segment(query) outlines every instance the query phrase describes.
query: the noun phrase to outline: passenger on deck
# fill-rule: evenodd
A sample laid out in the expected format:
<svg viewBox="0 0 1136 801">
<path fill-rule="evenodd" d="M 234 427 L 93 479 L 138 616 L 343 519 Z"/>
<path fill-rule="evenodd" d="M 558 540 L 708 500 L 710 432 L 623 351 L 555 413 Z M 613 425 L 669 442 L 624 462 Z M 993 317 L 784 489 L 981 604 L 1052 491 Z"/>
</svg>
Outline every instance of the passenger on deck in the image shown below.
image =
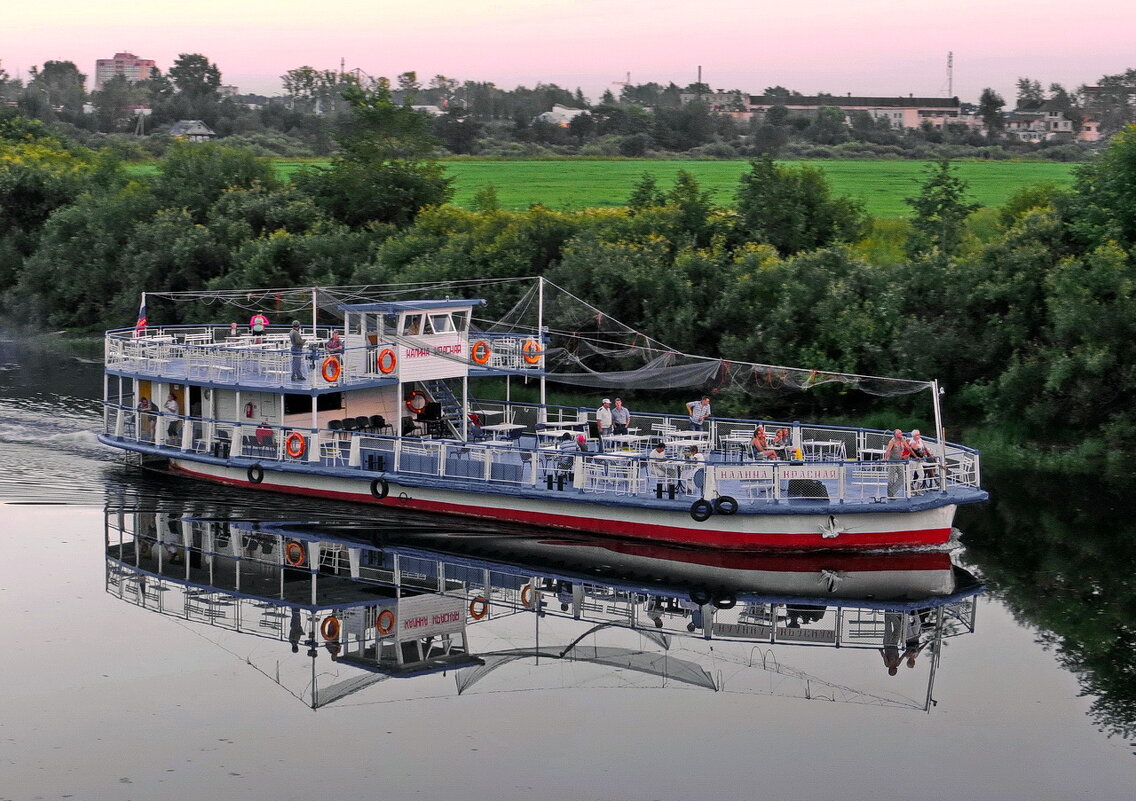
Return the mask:
<svg viewBox="0 0 1136 801">
<path fill-rule="evenodd" d="M 933 483 L 937 474 L 934 466 L 935 458 L 931 449 L 922 438 L 919 429 L 913 429 L 908 445 L 912 458 L 920 462 L 933 463 L 925 467 L 920 465 L 915 467 L 913 489 L 918 491 L 923 489 L 924 481 Z"/>
<path fill-rule="evenodd" d="M 291 381 L 303 381 L 305 378 L 302 371 L 303 349 L 305 341 L 300 329 L 300 322 L 294 319 L 289 337 L 291 357 Z"/>
<path fill-rule="evenodd" d="M 604 398 L 601 405 L 596 411 L 595 418 L 601 437 L 612 434 L 613 417 L 610 399 Z"/>
<path fill-rule="evenodd" d="M 905 462 L 911 457 L 911 449 L 901 430 L 896 428 L 893 433 L 893 438 L 889 440 L 881 457 L 885 461 L 900 461 Z M 897 497 L 904 485 L 904 477 L 906 468 L 900 463 L 889 467 L 888 484 L 888 498 Z"/>
<path fill-rule="evenodd" d="M 570 473 L 574 467 L 574 455 L 579 452 L 579 448 L 571 433 L 566 432 L 561 435 L 558 447 L 561 455 L 557 458 L 556 467 L 559 472 L 566 473 Z"/>
<path fill-rule="evenodd" d="M 341 355 L 344 349 L 344 345 L 338 331 L 333 331 L 330 336 L 325 346 L 325 348 L 329 355 Z"/>
<path fill-rule="evenodd" d="M 614 407 L 611 411 L 612 419 L 612 432 L 616 435 L 627 435 L 630 421 L 630 413 L 628 409 L 624 407 L 620 398 L 616 398 Z"/>
<path fill-rule="evenodd" d="M 579 451 L 586 452 L 588 451 L 587 438 L 584 434 L 579 434 L 576 438 L 577 446 Z"/>
<path fill-rule="evenodd" d="M 143 396 L 138 402 L 137 406 L 139 429 L 139 439 L 149 442 L 153 440 L 154 423 L 155 421 L 154 412 L 154 408 L 148 397 Z"/>
<path fill-rule="evenodd" d="M 180 413 L 180 408 L 176 397 L 174 393 L 170 392 L 164 406 L 165 411 L 169 414 L 174 416 L 174 419 L 170 420 L 167 426 L 167 440 L 172 444 L 180 432 L 180 420 L 177 419 Z"/>
<path fill-rule="evenodd" d="M 769 445 L 763 425 L 758 425 L 751 441 L 750 446 L 752 453 L 752 457 L 756 460 L 773 459 L 777 459 L 777 452 Z"/>
<path fill-rule="evenodd" d="M 249 325 L 251 333 L 257 337 L 255 341 L 259 343 L 261 335 L 265 332 L 270 323 L 268 318 L 262 312 L 256 312 L 250 319 Z"/>
<path fill-rule="evenodd" d="M 688 402 L 686 405 L 690 421 L 689 431 L 700 431 L 705 430 L 705 424 L 711 415 L 711 406 L 709 396 L 702 396 L 701 400 Z"/>
</svg>

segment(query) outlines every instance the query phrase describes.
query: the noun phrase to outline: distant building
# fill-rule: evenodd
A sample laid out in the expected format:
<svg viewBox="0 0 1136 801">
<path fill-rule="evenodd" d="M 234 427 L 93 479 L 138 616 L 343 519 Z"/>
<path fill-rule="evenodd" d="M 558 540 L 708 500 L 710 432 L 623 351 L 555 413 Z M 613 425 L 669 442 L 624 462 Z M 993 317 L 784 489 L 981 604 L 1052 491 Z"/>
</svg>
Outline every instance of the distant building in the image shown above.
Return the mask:
<svg viewBox="0 0 1136 801">
<path fill-rule="evenodd" d="M 198 120 L 180 120 L 171 125 L 169 132 L 169 136 L 191 142 L 207 142 L 216 136 L 215 132 L 202 121 Z"/>
<path fill-rule="evenodd" d="M 582 114 L 589 114 L 587 110 L 566 107 L 559 105 L 554 105 L 550 111 L 537 115 L 536 120 L 563 127 L 568 127 L 571 121 L 576 117 Z"/>
<path fill-rule="evenodd" d="M 1026 111 L 1016 110 L 1005 115 L 1005 132 L 1025 142 L 1035 142 L 1062 140 L 1072 140 L 1074 136 L 1073 122 L 1066 118 L 1064 109 L 1050 101 L 1046 101 L 1040 108 Z"/>
<path fill-rule="evenodd" d="M 115 53 L 114 58 L 106 59 L 97 59 L 96 65 L 94 89 L 101 90 L 105 82 L 118 75 L 125 77 L 131 83 L 148 79 L 152 68 L 156 67 L 156 62 L 151 59 L 141 59 L 131 53 L 125 52 Z"/>
<path fill-rule="evenodd" d="M 774 106 L 783 106 L 797 115 L 813 116 L 820 107 L 835 107 L 844 111 L 846 119 L 852 112 L 865 111 L 876 119 L 887 119 L 893 129 L 919 128 L 925 119 L 939 120 L 959 116 L 960 102 L 957 97 L 948 98 L 880 97 L 833 96 L 829 95 L 811 96 L 792 95 L 788 96 L 777 95 L 773 96 L 749 96 L 748 108 L 750 112 L 762 115 Z"/>
<path fill-rule="evenodd" d="M 1077 141 L 1094 142 L 1101 140 L 1100 122 L 1094 119 L 1086 118 L 1082 120 L 1080 129 L 1077 134 Z"/>
<path fill-rule="evenodd" d="M 411 108 L 415 111 L 422 112 L 430 116 L 440 116 L 446 113 L 442 108 L 436 105 L 412 105 Z"/>
</svg>

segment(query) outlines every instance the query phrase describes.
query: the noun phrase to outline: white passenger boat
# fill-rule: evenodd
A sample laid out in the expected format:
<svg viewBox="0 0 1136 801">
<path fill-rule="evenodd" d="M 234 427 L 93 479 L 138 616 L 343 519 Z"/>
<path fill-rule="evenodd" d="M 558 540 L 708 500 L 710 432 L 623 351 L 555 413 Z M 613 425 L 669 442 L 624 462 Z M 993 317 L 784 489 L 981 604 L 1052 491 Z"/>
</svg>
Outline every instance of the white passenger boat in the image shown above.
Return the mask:
<svg viewBox="0 0 1136 801">
<path fill-rule="evenodd" d="M 983 500 L 977 451 L 943 440 L 937 382 L 901 380 L 708 359 L 677 353 L 539 279 L 526 290 L 518 283 L 490 285 L 475 291 L 512 301 L 493 320 L 482 316 L 486 300 L 444 297 L 475 292 L 466 285 L 151 294 L 142 301 L 198 302 L 214 319 L 190 325 L 142 325 L 106 334 L 105 444 L 167 462 L 173 472 L 223 484 L 680 544 L 726 549 L 854 549 L 941 544 L 949 540 L 956 506 Z M 880 395 L 926 392 L 930 397 L 928 420 L 938 436 L 924 438 L 933 455 L 926 460 L 880 461 L 889 432 L 806 422 L 711 417 L 695 428 L 684 412 L 646 412 L 634 407 L 628 431 L 605 437 L 590 409 L 547 404 L 546 386 L 551 382 L 594 388 L 597 396 L 689 387 L 691 395 L 808 390 L 834 383 Z M 762 458 L 748 445 L 758 424 L 783 434 L 774 459 Z M 251 334 L 232 319 L 261 309 L 286 322 Z M 537 399 L 513 399 L 517 382 L 540 387 Z M 293 328 L 305 342 L 300 350 L 289 344 Z M 582 435 L 583 450 L 563 450 Z"/>
</svg>

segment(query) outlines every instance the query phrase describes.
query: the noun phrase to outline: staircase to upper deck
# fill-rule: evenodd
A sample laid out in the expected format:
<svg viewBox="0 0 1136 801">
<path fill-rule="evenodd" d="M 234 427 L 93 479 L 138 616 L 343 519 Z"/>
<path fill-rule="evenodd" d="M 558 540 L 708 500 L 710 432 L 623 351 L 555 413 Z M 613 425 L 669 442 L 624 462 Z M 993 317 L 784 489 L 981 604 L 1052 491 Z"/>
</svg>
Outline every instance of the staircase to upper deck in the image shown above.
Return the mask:
<svg viewBox="0 0 1136 801">
<path fill-rule="evenodd" d="M 440 379 L 426 380 L 423 385 L 433 400 L 440 405 L 441 418 L 447 425 L 452 436 L 460 438 L 463 426 L 464 409 L 459 397 L 455 394 L 445 380 Z"/>
</svg>

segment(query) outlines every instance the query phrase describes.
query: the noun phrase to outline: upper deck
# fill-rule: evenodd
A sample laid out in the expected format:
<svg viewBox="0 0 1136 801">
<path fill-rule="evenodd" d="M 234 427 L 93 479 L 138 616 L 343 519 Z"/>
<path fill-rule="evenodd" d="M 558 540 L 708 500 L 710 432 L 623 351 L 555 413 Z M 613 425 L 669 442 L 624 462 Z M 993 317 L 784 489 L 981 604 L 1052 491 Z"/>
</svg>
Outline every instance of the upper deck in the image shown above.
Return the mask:
<svg viewBox="0 0 1136 801">
<path fill-rule="evenodd" d="M 398 384 L 434 378 L 473 377 L 494 374 L 539 376 L 544 370 L 543 346 L 537 338 L 477 331 L 429 333 L 410 337 L 398 335 L 354 334 L 340 326 L 308 326 L 300 329 L 305 342 L 302 356 L 304 380 L 292 381 L 289 327 L 271 325 L 265 335 L 233 334 L 229 325 L 198 325 L 110 331 L 106 334 L 104 352 L 106 370 L 111 374 L 235 389 L 278 389 L 293 393 L 320 393 Z M 327 349 L 333 332 L 338 332 L 345 346 L 335 354 Z M 328 362 L 334 355 L 339 365 Z"/>
</svg>

